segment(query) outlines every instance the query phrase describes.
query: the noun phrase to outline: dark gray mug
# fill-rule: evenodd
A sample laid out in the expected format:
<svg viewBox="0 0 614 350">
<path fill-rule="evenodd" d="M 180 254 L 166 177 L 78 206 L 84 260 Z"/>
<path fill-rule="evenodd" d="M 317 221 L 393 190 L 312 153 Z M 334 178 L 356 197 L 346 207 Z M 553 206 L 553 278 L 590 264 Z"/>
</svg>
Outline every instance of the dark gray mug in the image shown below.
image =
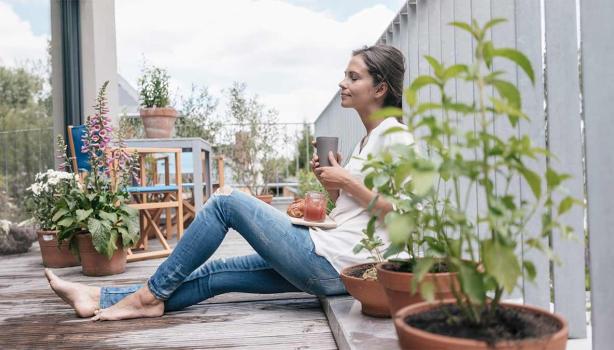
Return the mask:
<svg viewBox="0 0 614 350">
<path fill-rule="evenodd" d="M 339 137 L 316 137 L 316 145 L 317 153 L 319 160 L 319 166 L 331 166 L 328 155 L 329 151 L 332 151 L 334 156 L 336 157 L 338 150 L 338 145 Z"/>
</svg>

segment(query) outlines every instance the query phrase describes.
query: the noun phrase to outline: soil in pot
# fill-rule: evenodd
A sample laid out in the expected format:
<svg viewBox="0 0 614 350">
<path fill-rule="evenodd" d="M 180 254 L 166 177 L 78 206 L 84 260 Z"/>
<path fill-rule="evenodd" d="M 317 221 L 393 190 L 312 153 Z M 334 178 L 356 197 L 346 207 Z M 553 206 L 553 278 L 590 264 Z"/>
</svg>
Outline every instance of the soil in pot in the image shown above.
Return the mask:
<svg viewBox="0 0 614 350">
<path fill-rule="evenodd" d="M 118 247 L 111 259 L 109 259 L 96 251 L 92 243 L 92 239 L 91 234 L 77 234 L 77 240 L 81 259 L 82 271 L 85 276 L 103 276 L 123 273 L 126 267 L 127 257 L 126 253 L 119 241 L 117 245 Z"/>
<path fill-rule="evenodd" d="M 426 303 L 415 304 L 402 309 L 396 314 L 395 325 L 402 348 L 407 349 L 456 349 L 460 350 L 479 349 L 527 349 L 564 350 L 566 345 L 568 329 L 565 321 L 560 316 L 535 307 L 524 305 L 507 304 L 503 303 L 490 318 L 485 312 L 481 316 L 489 320 L 483 325 L 478 326 L 471 323 L 460 311 L 453 300 L 446 300 L 444 305 L 437 305 Z"/>
<path fill-rule="evenodd" d="M 419 293 L 411 294 L 411 287 L 414 276 L 412 272 L 413 265 L 394 262 L 386 262 L 377 265 L 377 270 L 379 283 L 383 286 L 387 296 L 391 315 L 394 315 L 397 311 L 406 306 L 425 301 Z M 435 299 L 447 299 L 453 297 L 452 290 L 452 283 L 455 283 L 458 289 L 458 281 L 455 273 L 448 272 L 448 267 L 443 263 L 437 263 L 424 278 L 424 282 L 429 282 L 435 284 Z"/>
<path fill-rule="evenodd" d="M 40 247 L 44 267 L 55 268 L 59 268 L 77 266 L 80 264 L 79 259 L 70 252 L 69 244 L 66 240 L 58 246 L 57 235 L 57 231 L 37 231 L 38 240 Z"/>
<path fill-rule="evenodd" d="M 375 317 L 390 317 L 390 310 L 384 289 L 377 281 L 377 276 L 374 272 L 373 268 L 376 263 L 368 263 L 348 267 L 343 270 L 340 275 L 348 293 L 361 303 L 361 310 L 363 314 Z"/>
</svg>

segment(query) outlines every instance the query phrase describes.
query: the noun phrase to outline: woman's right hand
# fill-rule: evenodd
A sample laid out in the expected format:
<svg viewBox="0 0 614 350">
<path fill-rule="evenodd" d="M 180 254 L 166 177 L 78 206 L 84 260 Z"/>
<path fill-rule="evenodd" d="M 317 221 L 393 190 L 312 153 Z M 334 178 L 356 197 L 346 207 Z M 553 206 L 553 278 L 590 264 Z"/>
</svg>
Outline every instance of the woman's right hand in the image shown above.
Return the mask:
<svg viewBox="0 0 614 350">
<path fill-rule="evenodd" d="M 319 158 L 317 154 L 317 152 L 314 152 L 311 160 L 310 163 L 312 171 L 318 178 L 319 180 L 319 178 L 315 172 L 315 170 L 318 166 L 319 168 Z M 314 140 L 311 142 L 313 147 L 317 146 L 316 145 L 316 141 Z"/>
</svg>

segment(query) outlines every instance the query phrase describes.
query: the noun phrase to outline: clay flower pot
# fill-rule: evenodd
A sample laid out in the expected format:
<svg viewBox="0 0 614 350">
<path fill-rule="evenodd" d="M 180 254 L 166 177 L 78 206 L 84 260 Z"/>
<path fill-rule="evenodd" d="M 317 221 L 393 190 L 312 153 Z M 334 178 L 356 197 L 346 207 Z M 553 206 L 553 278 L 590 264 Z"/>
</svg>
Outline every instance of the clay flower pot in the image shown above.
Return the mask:
<svg viewBox="0 0 614 350">
<path fill-rule="evenodd" d="M 170 138 L 177 118 L 177 111 L 172 108 L 166 107 L 164 108 L 144 108 L 140 110 L 140 115 L 143 122 L 145 133 L 147 138 Z"/>
<path fill-rule="evenodd" d="M 110 260 L 105 256 L 96 251 L 92 243 L 92 236 L 88 233 L 76 234 L 81 259 L 82 273 L 87 276 L 101 276 L 112 275 L 122 273 L 125 271 L 127 259 L 127 255 L 122 245 L 118 243 L 118 248 Z"/>
<path fill-rule="evenodd" d="M 58 231 L 51 231 L 39 230 L 37 232 L 38 240 L 40 247 L 44 267 L 55 268 L 59 268 L 77 266 L 80 264 L 79 259 L 70 252 L 68 241 L 63 241 L 58 247 L 57 235 Z"/>
<path fill-rule="evenodd" d="M 361 303 L 361 309 L 362 313 L 369 316 L 386 318 L 390 316 L 390 310 L 385 292 L 383 288 L 377 280 L 368 280 L 361 278 L 363 272 L 372 267 L 375 263 L 368 263 L 351 266 L 343 269 L 340 275 L 342 281 L 349 294 Z"/>
<path fill-rule="evenodd" d="M 273 199 L 273 195 L 258 195 L 255 197 L 266 203 L 270 205 L 271 204 Z"/>
<path fill-rule="evenodd" d="M 418 292 L 414 294 L 411 293 L 411 286 L 414 275 L 413 273 L 395 271 L 391 268 L 395 264 L 388 262 L 383 262 L 376 266 L 377 269 L 378 281 L 383 287 L 387 296 L 390 309 L 390 314 L 393 315 L 399 310 L 405 306 L 425 301 Z M 428 281 L 434 284 L 435 288 L 435 300 L 453 298 L 451 283 L 456 283 L 456 288 L 460 288 L 457 280 L 456 273 L 427 273 L 422 281 Z"/>
<path fill-rule="evenodd" d="M 431 349 L 436 350 L 488 350 L 565 350 L 568 336 L 568 324 L 561 316 L 533 306 L 504 303 L 499 304 L 507 308 L 515 309 L 524 313 L 532 313 L 538 315 L 543 319 L 556 324 L 559 330 L 543 337 L 511 341 L 501 341 L 491 345 L 483 341 L 441 335 L 425 331 L 409 325 L 406 321 L 408 317 L 428 311 L 442 304 L 423 302 L 404 307 L 395 314 L 394 322 L 400 344 L 402 349 L 413 350 Z M 446 304 L 455 304 L 455 299 L 449 299 L 442 302 Z"/>
</svg>

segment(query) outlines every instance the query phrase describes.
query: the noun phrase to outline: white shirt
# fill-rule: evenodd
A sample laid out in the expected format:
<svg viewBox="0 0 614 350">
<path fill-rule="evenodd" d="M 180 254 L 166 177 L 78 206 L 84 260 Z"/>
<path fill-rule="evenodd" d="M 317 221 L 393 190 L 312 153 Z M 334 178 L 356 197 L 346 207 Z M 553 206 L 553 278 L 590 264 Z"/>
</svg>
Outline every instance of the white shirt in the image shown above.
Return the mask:
<svg viewBox="0 0 614 350">
<path fill-rule="evenodd" d="M 368 212 L 346 191 L 341 190 L 337 199 L 335 208 L 331 211 L 330 216 L 338 225 L 335 229 L 324 230 L 319 228 L 310 228 L 310 234 L 315 247 L 316 254 L 325 257 L 338 272 L 348 266 L 369 262 L 370 252 L 363 250 L 357 254 L 353 254 L 353 249 L 363 237 L 363 231 L 367 226 L 370 216 Z M 364 161 L 368 154 L 377 155 L 388 146 L 399 143 L 404 144 L 413 144 L 414 140 L 411 134 L 404 132 L 396 132 L 384 135 L 385 131 L 392 127 L 400 127 L 407 128 L 394 117 L 388 117 L 372 130 L 361 152 L 359 143 L 355 148 L 348 162 L 344 167 L 353 176 L 363 182 L 364 176 L 361 171 Z M 381 238 L 386 247 L 390 243 L 386 230 L 381 224 L 376 224 L 375 235 Z"/>
</svg>

